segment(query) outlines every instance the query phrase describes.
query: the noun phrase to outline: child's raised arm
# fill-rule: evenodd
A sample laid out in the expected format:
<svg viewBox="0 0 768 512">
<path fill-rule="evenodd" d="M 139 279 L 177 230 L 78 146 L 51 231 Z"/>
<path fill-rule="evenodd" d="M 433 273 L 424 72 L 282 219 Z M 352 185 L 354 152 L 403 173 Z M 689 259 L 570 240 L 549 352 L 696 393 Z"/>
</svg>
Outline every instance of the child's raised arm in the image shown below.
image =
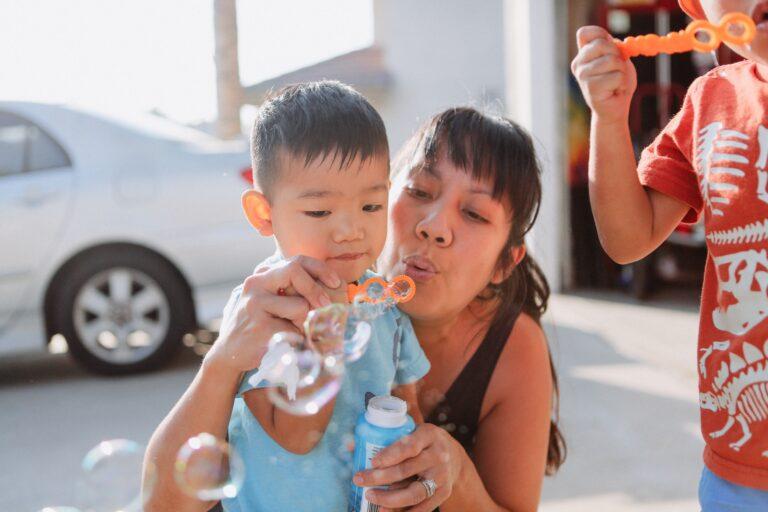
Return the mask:
<svg viewBox="0 0 768 512">
<path fill-rule="evenodd" d="M 664 241 L 683 218 L 688 209 L 684 203 L 642 186 L 637 175 L 637 167 L 628 122 L 631 100 L 637 85 L 636 71 L 631 61 L 622 59 L 618 48 L 609 33 L 600 27 L 589 26 L 578 29 L 577 37 L 579 51 L 570 68 L 578 81 L 584 97 L 592 112 L 590 143 L 589 174 L 590 199 L 600 240 L 607 254 L 616 262 L 624 264 L 638 260 L 650 253 Z"/>
</svg>

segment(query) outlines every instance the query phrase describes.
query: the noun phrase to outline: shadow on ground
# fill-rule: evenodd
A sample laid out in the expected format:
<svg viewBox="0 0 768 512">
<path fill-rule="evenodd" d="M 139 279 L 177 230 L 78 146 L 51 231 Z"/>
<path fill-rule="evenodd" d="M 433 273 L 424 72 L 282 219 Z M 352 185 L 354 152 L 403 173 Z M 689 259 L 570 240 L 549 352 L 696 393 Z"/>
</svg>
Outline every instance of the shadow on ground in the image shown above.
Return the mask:
<svg viewBox="0 0 768 512">
<path fill-rule="evenodd" d="M 703 443 L 698 430 L 699 415 L 695 385 L 685 380 L 678 380 L 663 370 L 646 362 L 619 354 L 612 343 L 598 333 L 562 325 L 548 325 L 547 330 L 560 377 L 561 426 L 568 442 L 568 460 L 559 473 L 545 482 L 542 511 L 625 511 L 697 510 L 695 503 Z M 692 311 L 690 304 L 680 300 L 678 311 Z M 670 308 L 670 303 L 657 301 L 651 308 Z M 691 353 L 690 365 L 695 365 L 695 353 Z M 587 294 L 591 298 L 603 299 L 599 294 Z"/>
</svg>

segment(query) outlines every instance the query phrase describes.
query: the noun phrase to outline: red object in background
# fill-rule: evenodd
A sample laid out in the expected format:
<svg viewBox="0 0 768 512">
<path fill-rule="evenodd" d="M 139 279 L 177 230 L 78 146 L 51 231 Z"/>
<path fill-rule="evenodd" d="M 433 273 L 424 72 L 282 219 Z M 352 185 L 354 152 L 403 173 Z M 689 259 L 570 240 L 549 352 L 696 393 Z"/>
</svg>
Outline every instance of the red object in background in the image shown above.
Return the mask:
<svg viewBox="0 0 768 512">
<path fill-rule="evenodd" d="M 243 168 L 240 172 L 240 176 L 251 186 L 253 185 L 253 177 L 252 168 L 250 167 L 245 167 L 247 168 Z"/>
</svg>

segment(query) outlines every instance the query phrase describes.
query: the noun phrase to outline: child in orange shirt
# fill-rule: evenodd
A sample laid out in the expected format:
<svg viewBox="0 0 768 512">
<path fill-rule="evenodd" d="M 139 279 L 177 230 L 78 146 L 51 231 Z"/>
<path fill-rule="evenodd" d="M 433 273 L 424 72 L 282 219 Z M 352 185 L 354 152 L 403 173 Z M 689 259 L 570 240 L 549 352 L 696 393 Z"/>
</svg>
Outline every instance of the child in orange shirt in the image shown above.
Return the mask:
<svg viewBox="0 0 768 512">
<path fill-rule="evenodd" d="M 701 301 L 698 361 L 702 434 L 706 442 L 699 496 L 703 511 L 768 511 L 768 303 L 768 2 L 753 0 L 680 0 L 681 6 L 689 15 L 716 23 L 728 12 L 743 12 L 753 17 L 758 31 L 750 46 L 732 48 L 748 60 L 713 70 L 692 83 L 681 110 L 636 163 L 628 125 L 628 112 L 637 81 L 634 64 L 621 58 L 611 36 L 601 27 L 582 27 L 577 34 L 579 49 L 571 68 L 592 111 L 589 173 L 591 202 L 600 237 L 607 254 L 623 265 L 640 259 L 658 247 L 681 221 L 692 222 L 703 214 L 707 237 L 708 255 Z"/>
</svg>

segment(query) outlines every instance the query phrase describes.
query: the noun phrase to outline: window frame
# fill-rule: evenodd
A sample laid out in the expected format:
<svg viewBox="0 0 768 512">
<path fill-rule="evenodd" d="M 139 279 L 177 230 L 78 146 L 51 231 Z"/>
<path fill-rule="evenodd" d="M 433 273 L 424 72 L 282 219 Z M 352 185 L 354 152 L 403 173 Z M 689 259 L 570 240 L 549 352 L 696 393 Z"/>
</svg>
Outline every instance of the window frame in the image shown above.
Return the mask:
<svg viewBox="0 0 768 512">
<path fill-rule="evenodd" d="M 62 165 L 45 167 L 30 169 L 31 151 L 30 136 L 25 133 L 22 161 L 22 172 L 6 174 L 0 174 L 0 179 L 16 176 L 20 176 L 36 172 L 44 172 L 52 169 L 67 168 L 72 168 L 72 160 L 69 154 L 57 139 L 51 135 L 49 131 L 45 129 L 37 123 L 32 121 L 27 117 L 6 109 L 0 108 L 0 116 L 8 116 L 9 118 L 18 120 L 24 125 L 27 130 L 33 128 L 39 131 L 43 136 L 48 138 L 60 152 L 63 157 L 63 161 Z"/>
</svg>

